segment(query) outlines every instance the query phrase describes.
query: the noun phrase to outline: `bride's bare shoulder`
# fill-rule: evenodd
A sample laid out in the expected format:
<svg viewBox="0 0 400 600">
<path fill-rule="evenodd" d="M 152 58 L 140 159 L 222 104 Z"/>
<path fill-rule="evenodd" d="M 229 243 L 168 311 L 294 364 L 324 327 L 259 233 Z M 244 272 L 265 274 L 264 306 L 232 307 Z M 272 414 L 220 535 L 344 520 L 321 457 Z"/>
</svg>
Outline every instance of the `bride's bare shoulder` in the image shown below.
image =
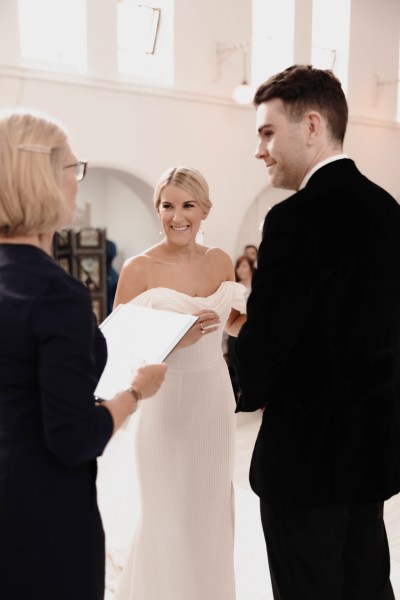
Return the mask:
<svg viewBox="0 0 400 600">
<path fill-rule="evenodd" d="M 125 260 L 122 267 L 123 270 L 137 270 L 141 268 L 145 268 L 152 260 L 151 256 L 144 253 L 143 254 L 132 256 Z"/>
<path fill-rule="evenodd" d="M 226 259 L 227 257 L 229 260 L 229 256 L 225 251 L 218 247 L 205 247 L 205 251 L 206 255 L 214 258 L 218 258 L 222 260 Z"/>
<path fill-rule="evenodd" d="M 139 255 L 133 256 L 125 260 L 121 269 L 119 276 L 115 298 L 115 305 L 128 302 L 148 289 L 149 285 L 148 276 L 155 259 L 147 250 Z"/>
<path fill-rule="evenodd" d="M 149 248 L 142 253 L 131 257 L 125 260 L 122 269 L 124 271 L 135 272 L 137 275 L 142 269 L 147 270 L 151 264 L 157 260 L 160 255 L 160 251 L 157 244 Z"/>
<path fill-rule="evenodd" d="M 204 249 L 206 250 L 205 255 L 206 257 L 214 267 L 218 269 L 222 280 L 230 280 L 234 281 L 234 269 L 232 260 L 228 254 L 225 251 L 218 247 L 211 247 Z"/>
<path fill-rule="evenodd" d="M 230 257 L 225 251 L 218 247 L 210 247 L 206 249 L 206 253 L 207 258 L 216 261 L 222 265 L 231 265 L 232 261 Z"/>
</svg>

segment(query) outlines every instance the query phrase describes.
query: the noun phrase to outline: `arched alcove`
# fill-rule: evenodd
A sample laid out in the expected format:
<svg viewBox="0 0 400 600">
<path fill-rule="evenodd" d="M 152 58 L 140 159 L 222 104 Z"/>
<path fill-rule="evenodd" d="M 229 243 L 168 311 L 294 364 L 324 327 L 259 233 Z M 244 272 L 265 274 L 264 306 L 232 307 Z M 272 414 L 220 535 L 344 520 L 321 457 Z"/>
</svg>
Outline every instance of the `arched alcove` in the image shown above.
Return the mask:
<svg viewBox="0 0 400 600">
<path fill-rule="evenodd" d="M 117 247 L 117 255 L 113 263 L 114 268 L 119 272 L 123 262 L 126 258 L 140 253 L 145 249 L 159 241 L 159 222 L 152 203 L 153 189 L 149 184 L 139 177 L 131 173 L 113 167 L 97 166 L 91 164 L 86 176 L 80 185 L 78 200 L 78 205 L 81 209 L 86 210 L 87 218 L 86 224 L 93 227 L 105 228 L 107 232 L 107 238 L 113 241 Z"/>
<path fill-rule="evenodd" d="M 261 236 L 263 223 L 268 210 L 277 203 L 290 196 L 292 192 L 267 186 L 259 193 L 249 207 L 242 222 L 237 238 L 235 251 L 237 256 L 242 255 L 245 244 L 253 244 L 258 246 L 261 241 Z"/>
</svg>

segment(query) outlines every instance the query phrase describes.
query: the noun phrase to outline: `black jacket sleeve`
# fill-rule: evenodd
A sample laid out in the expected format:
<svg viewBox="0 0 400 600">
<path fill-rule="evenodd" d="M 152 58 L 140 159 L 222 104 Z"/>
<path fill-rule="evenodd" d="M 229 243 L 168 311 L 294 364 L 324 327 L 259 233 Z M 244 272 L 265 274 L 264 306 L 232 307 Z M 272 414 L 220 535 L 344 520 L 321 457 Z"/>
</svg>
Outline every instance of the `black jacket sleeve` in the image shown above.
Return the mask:
<svg viewBox="0 0 400 600">
<path fill-rule="evenodd" d="M 236 411 L 253 411 L 265 406 L 275 382 L 282 370 L 286 357 L 295 343 L 311 310 L 318 284 L 319 274 L 312 237 L 304 220 L 298 217 L 296 209 L 296 195 L 281 205 L 276 205 L 268 214 L 264 224 L 263 237 L 259 250 L 258 267 L 253 279 L 252 289 L 247 306 L 247 321 L 241 329 L 236 346 L 236 360 L 241 394 Z"/>
</svg>

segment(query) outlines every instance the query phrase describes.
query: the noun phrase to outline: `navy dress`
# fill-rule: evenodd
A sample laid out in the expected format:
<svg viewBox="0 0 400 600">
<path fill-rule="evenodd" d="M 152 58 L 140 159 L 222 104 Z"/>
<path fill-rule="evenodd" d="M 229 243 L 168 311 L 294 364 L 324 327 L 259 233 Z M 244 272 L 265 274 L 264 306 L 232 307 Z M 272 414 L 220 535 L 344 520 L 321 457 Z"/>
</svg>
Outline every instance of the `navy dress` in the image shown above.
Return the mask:
<svg viewBox="0 0 400 600">
<path fill-rule="evenodd" d="M 0 590 L 1 597 L 11 600 L 101 600 L 104 595 L 104 534 L 96 498 L 96 457 L 101 454 L 112 434 L 113 422 L 108 409 L 95 406 L 93 393 L 107 357 L 105 340 L 98 328 L 92 311 L 89 293 L 81 283 L 70 276 L 49 256 L 38 248 L 28 245 L 0 244 Z"/>
</svg>

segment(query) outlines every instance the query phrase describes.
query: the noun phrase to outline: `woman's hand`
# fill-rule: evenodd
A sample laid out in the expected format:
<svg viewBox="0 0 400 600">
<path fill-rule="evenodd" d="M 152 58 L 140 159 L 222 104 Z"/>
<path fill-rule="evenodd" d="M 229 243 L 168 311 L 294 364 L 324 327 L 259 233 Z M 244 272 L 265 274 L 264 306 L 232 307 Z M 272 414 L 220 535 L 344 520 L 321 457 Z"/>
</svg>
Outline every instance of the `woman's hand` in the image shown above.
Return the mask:
<svg viewBox="0 0 400 600">
<path fill-rule="evenodd" d="M 138 391 L 141 398 L 147 398 L 153 396 L 158 390 L 164 380 L 167 369 L 167 365 L 164 363 L 160 363 L 156 364 L 146 364 L 138 368 L 135 372 L 135 374 L 131 382 L 131 387 Z"/>
<path fill-rule="evenodd" d="M 112 415 L 114 425 L 113 430 L 113 434 L 117 431 L 130 415 L 136 411 L 140 399 L 152 396 L 156 393 L 164 380 L 167 367 L 166 363 L 159 363 L 141 366 L 137 369 L 131 383 L 130 389 L 126 390 L 122 390 L 112 399 L 103 403 L 99 406 L 106 408 Z"/>
<path fill-rule="evenodd" d="M 217 330 L 220 320 L 218 314 L 211 310 L 203 310 L 193 314 L 200 317 L 197 321 L 189 330 L 177 345 L 175 348 L 181 348 L 189 346 L 199 341 L 203 337 Z"/>
</svg>

